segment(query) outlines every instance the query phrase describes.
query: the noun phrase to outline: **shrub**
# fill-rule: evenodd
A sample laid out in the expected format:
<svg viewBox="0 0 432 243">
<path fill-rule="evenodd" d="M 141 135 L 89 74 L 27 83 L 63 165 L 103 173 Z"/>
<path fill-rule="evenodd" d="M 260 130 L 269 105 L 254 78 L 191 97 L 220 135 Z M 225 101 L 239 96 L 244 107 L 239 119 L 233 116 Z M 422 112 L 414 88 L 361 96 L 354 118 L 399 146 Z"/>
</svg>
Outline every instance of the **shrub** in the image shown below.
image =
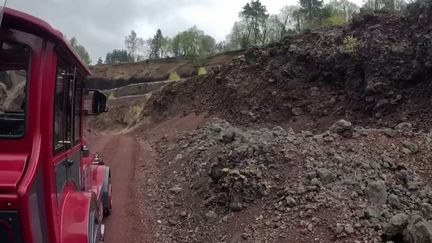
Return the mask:
<svg viewBox="0 0 432 243">
<path fill-rule="evenodd" d="M 180 75 L 176 72 L 175 71 L 171 73 L 169 77 L 169 81 L 179 81 L 181 79 Z"/>
<path fill-rule="evenodd" d="M 345 51 L 349 53 L 353 53 L 357 52 L 357 50 L 359 46 L 360 43 L 358 39 L 355 37 L 351 35 L 352 36 L 348 36 L 344 39 L 344 43 Z"/>
<path fill-rule="evenodd" d="M 110 92 L 108 96 L 108 100 L 111 100 L 116 98 L 114 94 L 114 92 Z"/>
<path fill-rule="evenodd" d="M 323 20 L 321 23 L 324 26 L 335 26 L 342 25 L 346 23 L 345 18 L 343 15 L 336 15 L 329 17 Z"/>
<path fill-rule="evenodd" d="M 200 67 L 198 70 L 198 75 L 200 76 L 208 74 L 207 73 L 206 69 L 204 68 L 206 67 Z"/>
</svg>

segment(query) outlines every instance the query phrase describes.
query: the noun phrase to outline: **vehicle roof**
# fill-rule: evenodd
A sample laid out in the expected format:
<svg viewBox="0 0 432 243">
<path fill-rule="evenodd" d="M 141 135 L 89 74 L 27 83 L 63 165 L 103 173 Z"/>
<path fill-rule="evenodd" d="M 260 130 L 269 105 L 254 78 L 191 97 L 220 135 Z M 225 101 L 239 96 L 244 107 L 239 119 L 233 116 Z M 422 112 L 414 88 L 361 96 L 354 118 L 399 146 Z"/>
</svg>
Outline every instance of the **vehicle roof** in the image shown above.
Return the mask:
<svg viewBox="0 0 432 243">
<path fill-rule="evenodd" d="M 14 28 L 30 33 L 34 34 L 43 38 L 49 39 L 59 45 L 60 48 L 71 54 L 87 75 L 92 74 L 88 67 L 84 63 L 74 49 L 65 38 L 63 34 L 59 31 L 55 29 L 48 23 L 38 18 L 22 12 L 6 7 L 4 10 L 3 22 L 2 25 L 5 24 Z"/>
</svg>

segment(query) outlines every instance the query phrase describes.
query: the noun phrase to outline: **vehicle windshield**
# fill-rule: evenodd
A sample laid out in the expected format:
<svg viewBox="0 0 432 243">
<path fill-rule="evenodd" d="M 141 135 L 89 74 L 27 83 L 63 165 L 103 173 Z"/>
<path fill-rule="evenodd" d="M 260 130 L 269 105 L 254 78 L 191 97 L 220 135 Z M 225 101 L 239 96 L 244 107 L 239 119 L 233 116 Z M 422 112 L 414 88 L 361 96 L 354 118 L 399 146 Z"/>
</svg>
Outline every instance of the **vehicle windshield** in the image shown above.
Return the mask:
<svg viewBox="0 0 432 243">
<path fill-rule="evenodd" d="M 24 135 L 26 124 L 26 99 L 27 79 L 30 56 L 30 49 L 23 44 L 3 41 L 0 41 L 0 137 L 19 137 Z"/>
</svg>

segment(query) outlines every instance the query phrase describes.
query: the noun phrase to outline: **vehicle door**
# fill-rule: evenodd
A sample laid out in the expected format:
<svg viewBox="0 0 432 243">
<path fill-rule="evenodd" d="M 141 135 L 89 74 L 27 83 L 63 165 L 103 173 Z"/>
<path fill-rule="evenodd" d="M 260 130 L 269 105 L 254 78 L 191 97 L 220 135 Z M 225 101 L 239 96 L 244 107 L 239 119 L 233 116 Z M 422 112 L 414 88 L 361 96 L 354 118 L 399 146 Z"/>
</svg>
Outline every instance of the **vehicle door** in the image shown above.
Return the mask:
<svg viewBox="0 0 432 243">
<path fill-rule="evenodd" d="M 57 70 L 54 111 L 54 128 L 53 141 L 54 161 L 56 181 L 57 198 L 58 206 L 60 206 L 64 196 L 64 192 L 71 190 L 80 190 L 82 187 L 82 182 L 80 176 L 81 171 L 80 166 L 81 161 L 80 136 L 81 119 L 80 118 L 81 100 L 80 87 L 76 79 L 76 73 L 75 68 L 71 67 L 60 61 Z"/>
</svg>

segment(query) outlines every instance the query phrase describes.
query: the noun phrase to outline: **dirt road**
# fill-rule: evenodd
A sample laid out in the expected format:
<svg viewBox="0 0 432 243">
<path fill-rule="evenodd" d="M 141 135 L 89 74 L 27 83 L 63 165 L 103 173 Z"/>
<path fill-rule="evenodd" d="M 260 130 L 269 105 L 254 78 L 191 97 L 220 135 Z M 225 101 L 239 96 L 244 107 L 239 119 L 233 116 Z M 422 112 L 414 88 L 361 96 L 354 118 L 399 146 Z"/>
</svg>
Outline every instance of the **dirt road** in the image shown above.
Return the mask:
<svg viewBox="0 0 432 243">
<path fill-rule="evenodd" d="M 134 176 L 135 162 L 138 146 L 134 138 L 127 135 L 101 135 L 92 139 L 91 147 L 92 151 L 96 151 L 100 153 L 111 168 L 112 173 L 113 191 L 113 209 L 112 213 L 105 221 L 106 230 L 105 235 L 105 243 L 130 242 L 134 242 L 131 240 L 133 220 L 133 208 L 134 201 L 132 195 L 134 190 L 131 187 Z"/>
</svg>

